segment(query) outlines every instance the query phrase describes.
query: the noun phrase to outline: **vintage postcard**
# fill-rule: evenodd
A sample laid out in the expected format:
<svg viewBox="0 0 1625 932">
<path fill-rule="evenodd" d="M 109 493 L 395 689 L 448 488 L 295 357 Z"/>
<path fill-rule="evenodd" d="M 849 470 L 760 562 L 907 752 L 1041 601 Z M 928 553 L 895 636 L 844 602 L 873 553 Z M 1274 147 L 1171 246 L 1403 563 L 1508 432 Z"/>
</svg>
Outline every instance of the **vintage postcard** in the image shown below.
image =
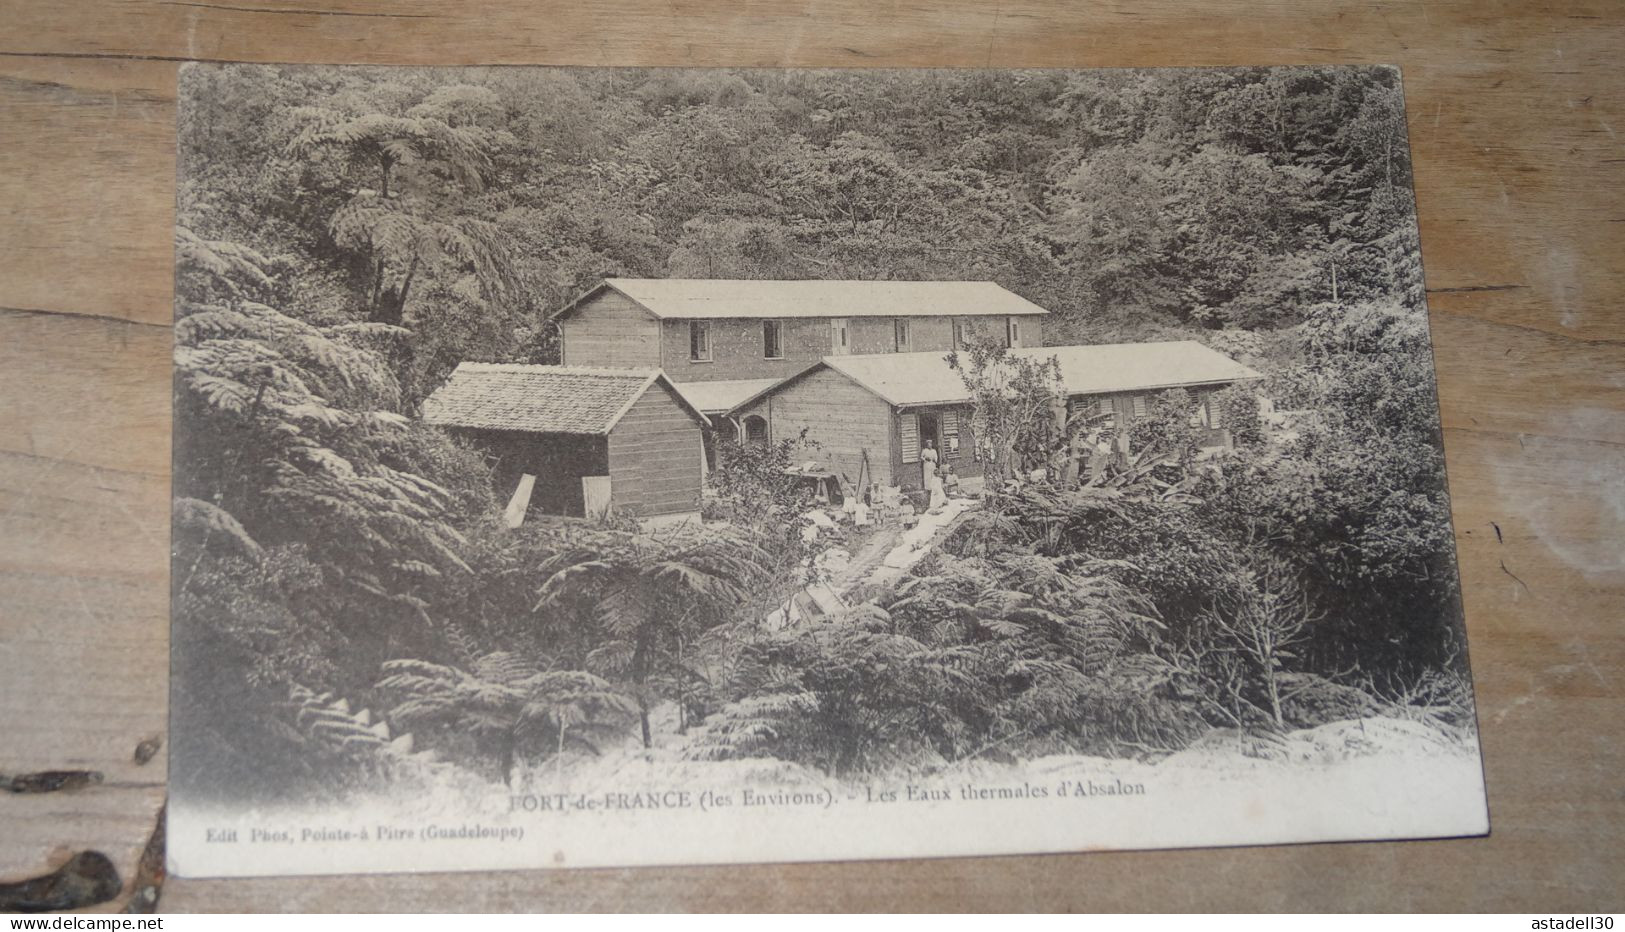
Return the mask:
<svg viewBox="0 0 1625 932">
<path fill-rule="evenodd" d="M 491 68 L 420 69 L 189 65 L 181 75 L 176 266 L 170 869 L 195 876 L 918 857 L 1473 835 L 1488 827 L 1441 443 L 1400 74 L 1381 67 L 1070 71 L 850 71 Z"/>
</svg>

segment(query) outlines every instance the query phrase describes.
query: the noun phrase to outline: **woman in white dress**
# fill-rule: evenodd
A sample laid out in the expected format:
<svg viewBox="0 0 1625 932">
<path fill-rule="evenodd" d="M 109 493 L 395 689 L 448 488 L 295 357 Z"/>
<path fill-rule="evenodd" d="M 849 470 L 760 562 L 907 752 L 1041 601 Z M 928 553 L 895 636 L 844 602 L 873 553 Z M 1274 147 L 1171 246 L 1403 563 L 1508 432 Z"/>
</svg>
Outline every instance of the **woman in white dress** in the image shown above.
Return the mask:
<svg viewBox="0 0 1625 932">
<path fill-rule="evenodd" d="M 933 439 L 925 439 L 920 455 L 925 487 L 929 494 L 928 511 L 935 512 L 946 504 L 946 497 L 938 465 L 940 461 L 938 452 L 935 448 Z"/>
</svg>

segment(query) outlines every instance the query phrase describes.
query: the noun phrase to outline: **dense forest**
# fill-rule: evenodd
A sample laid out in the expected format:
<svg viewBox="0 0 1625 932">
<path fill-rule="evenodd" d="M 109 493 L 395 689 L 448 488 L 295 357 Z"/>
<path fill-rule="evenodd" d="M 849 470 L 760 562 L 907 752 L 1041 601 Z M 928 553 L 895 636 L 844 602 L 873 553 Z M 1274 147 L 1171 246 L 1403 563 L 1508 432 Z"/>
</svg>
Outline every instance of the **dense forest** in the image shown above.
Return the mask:
<svg viewBox="0 0 1625 932">
<path fill-rule="evenodd" d="M 177 783 L 195 792 L 303 795 L 423 771 L 427 757 L 507 781 L 526 765 L 671 733 L 688 757 L 775 756 L 846 776 L 988 753 L 1166 754 L 1217 728 L 1272 731 L 1386 711 L 1447 728 L 1471 725 L 1400 85 L 1394 70 L 1361 68 L 1058 72 L 867 72 L 191 67 L 183 72 L 178 169 L 174 637 Z M 654 277 L 991 279 L 1051 310 L 1050 344 L 1198 338 L 1270 376 L 1235 404 L 1236 449 L 1217 459 L 1196 456 L 1179 392 L 1134 430 L 1151 461 L 1079 490 L 1043 480 L 992 495 L 920 566 L 846 615 L 811 629 L 768 631 L 759 623 L 810 571 L 794 492 L 773 482 L 794 450 L 744 451 L 714 478 L 706 527 L 662 535 L 561 520 L 505 529 L 483 458 L 415 418 L 418 404 L 460 360 L 555 362 L 554 311 L 610 275 Z M 1288 433 L 1261 423 L 1270 408 L 1305 412 Z"/>
</svg>

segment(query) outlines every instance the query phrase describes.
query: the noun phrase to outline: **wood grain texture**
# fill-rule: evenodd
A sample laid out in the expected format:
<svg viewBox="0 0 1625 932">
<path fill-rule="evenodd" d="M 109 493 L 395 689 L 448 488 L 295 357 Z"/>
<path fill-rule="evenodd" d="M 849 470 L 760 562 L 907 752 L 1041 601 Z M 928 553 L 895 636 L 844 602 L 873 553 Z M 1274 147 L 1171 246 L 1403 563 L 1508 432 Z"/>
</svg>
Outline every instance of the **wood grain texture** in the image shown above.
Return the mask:
<svg viewBox="0 0 1625 932">
<path fill-rule="evenodd" d="M 1625 233 L 1625 162 L 1615 130 L 1625 130 L 1625 9 L 1616 3 L 1324 2 L 1269 0 L 941 3 L 840 0 L 657 0 L 638 2 L 267 0 L 233 3 L 192 0 L 2 0 L 0 45 L 0 413 L 0 771 L 81 767 L 104 771 L 105 783 L 68 793 L 0 799 L 0 878 L 43 873 L 85 846 L 106 852 L 129 877 L 162 799 L 163 756 L 143 766 L 130 760 L 137 742 L 165 729 L 170 271 L 175 63 L 187 59 L 310 62 L 854 66 L 1061 67 L 1368 62 L 1403 66 L 1457 533 L 1494 828 L 1491 839 L 914 862 L 310 879 L 171 881 L 162 906 L 179 910 L 597 909 L 1618 910 L 1625 853 L 1621 683 L 1625 670 Z"/>
</svg>

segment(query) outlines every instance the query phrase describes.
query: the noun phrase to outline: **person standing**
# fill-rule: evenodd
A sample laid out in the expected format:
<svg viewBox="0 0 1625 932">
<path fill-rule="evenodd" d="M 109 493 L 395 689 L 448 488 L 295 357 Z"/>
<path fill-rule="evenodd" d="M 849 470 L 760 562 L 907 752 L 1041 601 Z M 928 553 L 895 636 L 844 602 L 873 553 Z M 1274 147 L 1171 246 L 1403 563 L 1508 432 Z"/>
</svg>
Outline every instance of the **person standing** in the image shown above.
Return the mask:
<svg viewBox="0 0 1625 932">
<path fill-rule="evenodd" d="M 1088 485 L 1098 485 L 1101 481 L 1111 453 L 1111 446 L 1104 438 L 1103 432 L 1097 429 L 1090 432 L 1087 438 L 1086 442 L 1089 453 L 1088 464 L 1089 474 Z"/>
<path fill-rule="evenodd" d="M 920 455 L 925 488 L 929 494 L 928 510 L 933 512 L 945 505 L 946 500 L 939 468 L 939 455 L 932 439 L 925 439 Z"/>
</svg>

